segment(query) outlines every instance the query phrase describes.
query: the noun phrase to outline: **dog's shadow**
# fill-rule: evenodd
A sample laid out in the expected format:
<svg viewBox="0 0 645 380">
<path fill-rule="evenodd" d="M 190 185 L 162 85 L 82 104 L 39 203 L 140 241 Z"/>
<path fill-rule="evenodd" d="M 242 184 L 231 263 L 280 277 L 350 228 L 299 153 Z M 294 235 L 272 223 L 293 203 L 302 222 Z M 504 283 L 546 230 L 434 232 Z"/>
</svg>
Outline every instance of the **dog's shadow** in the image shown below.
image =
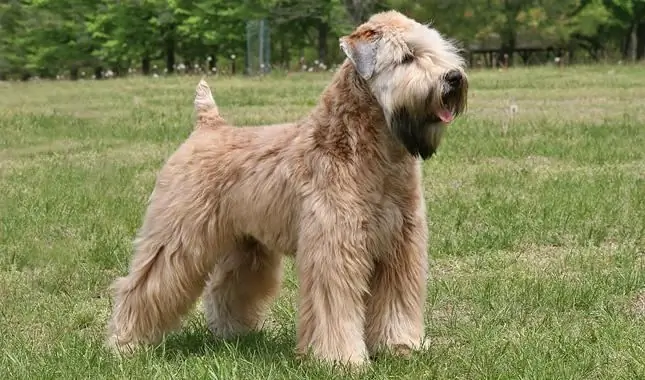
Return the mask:
<svg viewBox="0 0 645 380">
<path fill-rule="evenodd" d="M 244 334 L 234 338 L 226 339 L 217 339 L 204 327 L 185 330 L 170 335 L 158 346 L 153 349 L 154 354 L 166 361 L 176 362 L 182 362 L 191 357 L 211 357 L 228 358 L 232 361 L 246 363 L 253 363 L 253 366 L 271 368 L 277 363 L 296 371 L 306 373 L 308 377 L 313 375 L 330 377 L 330 379 L 335 379 L 334 372 L 329 372 L 330 368 L 314 361 L 308 361 L 298 357 L 295 350 L 295 329 L 264 330 Z M 377 363 L 383 361 L 391 363 L 380 370 L 386 370 L 391 366 L 405 365 L 408 360 L 388 354 L 380 354 L 369 358 Z M 361 373 L 361 378 L 379 376 L 379 371 L 373 372 Z M 341 378 L 353 378 L 350 373 L 340 371 Z"/>
<path fill-rule="evenodd" d="M 154 348 L 154 353 L 168 360 L 184 360 L 188 357 L 195 356 L 208 356 L 227 357 L 255 362 L 264 361 L 268 363 L 287 360 L 291 362 L 295 352 L 295 331 L 282 331 L 264 330 L 248 333 L 227 339 L 219 339 L 215 337 L 205 328 L 192 328 L 167 336 L 161 344 Z"/>
</svg>

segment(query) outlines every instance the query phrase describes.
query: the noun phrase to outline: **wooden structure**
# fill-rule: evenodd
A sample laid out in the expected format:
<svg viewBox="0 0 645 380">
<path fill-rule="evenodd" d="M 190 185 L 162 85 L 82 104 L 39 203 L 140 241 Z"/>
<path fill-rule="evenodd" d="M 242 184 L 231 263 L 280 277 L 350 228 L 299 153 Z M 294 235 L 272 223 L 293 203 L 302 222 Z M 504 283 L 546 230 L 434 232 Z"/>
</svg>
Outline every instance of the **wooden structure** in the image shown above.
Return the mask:
<svg viewBox="0 0 645 380">
<path fill-rule="evenodd" d="M 516 45 L 512 52 L 503 52 L 501 40 L 500 36 L 496 34 L 490 34 L 487 39 L 482 39 L 470 44 L 466 50 L 468 60 L 471 67 L 486 67 L 491 68 L 502 67 L 506 67 L 517 64 L 530 65 L 540 65 L 549 62 L 562 62 L 568 52 L 566 48 L 554 40 L 546 38 L 542 38 L 532 35 L 518 33 L 516 40 Z M 521 58 L 521 62 L 517 62 L 517 57 Z"/>
</svg>

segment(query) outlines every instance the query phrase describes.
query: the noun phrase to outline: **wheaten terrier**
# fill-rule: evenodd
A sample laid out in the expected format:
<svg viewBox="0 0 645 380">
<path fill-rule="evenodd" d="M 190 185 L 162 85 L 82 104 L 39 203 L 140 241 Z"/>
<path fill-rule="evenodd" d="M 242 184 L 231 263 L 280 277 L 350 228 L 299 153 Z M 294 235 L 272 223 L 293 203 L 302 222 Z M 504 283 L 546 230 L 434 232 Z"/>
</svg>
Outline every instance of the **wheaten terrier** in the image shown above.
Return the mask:
<svg viewBox="0 0 645 380">
<path fill-rule="evenodd" d="M 426 294 L 428 236 L 420 162 L 431 157 L 439 145 L 444 127 L 466 108 L 468 83 L 463 60 L 455 46 L 433 29 L 392 10 L 374 15 L 351 34 L 340 39 L 340 46 L 347 57 L 309 115 L 294 124 L 248 128 L 232 127 L 221 117 L 206 83 L 200 82 L 195 100 L 196 128 L 161 169 L 137 238 L 128 276 L 115 280 L 115 305 L 109 327 L 109 343 L 116 348 L 132 348 L 138 344 L 158 342 L 167 331 L 179 327 L 180 319 L 203 293 L 207 327 L 218 337 L 228 337 L 261 327 L 268 308 L 280 289 L 283 254 L 294 256 L 298 281 L 297 352 L 330 362 L 368 363 L 369 355 L 382 348 L 405 353 L 420 347 L 423 339 L 423 313 Z"/>
</svg>

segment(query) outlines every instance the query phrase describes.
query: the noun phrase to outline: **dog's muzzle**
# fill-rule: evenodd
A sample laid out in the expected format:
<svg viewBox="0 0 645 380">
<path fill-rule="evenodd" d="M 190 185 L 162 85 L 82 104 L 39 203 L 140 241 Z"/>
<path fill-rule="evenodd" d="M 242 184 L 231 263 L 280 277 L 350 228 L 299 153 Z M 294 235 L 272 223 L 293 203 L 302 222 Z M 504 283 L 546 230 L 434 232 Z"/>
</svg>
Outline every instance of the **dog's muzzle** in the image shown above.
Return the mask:
<svg viewBox="0 0 645 380">
<path fill-rule="evenodd" d="M 463 112 L 466 106 L 466 100 L 468 85 L 466 77 L 459 70 L 450 70 L 444 76 L 440 102 L 433 102 L 431 97 L 428 102 L 436 104 L 429 113 L 421 113 L 417 110 L 411 110 L 404 108 L 396 109 L 392 114 L 390 120 L 391 127 L 408 152 L 414 156 L 420 157 L 425 160 L 433 156 L 437 149 L 440 142 L 443 129 L 459 115 Z M 434 92 L 430 97 L 440 95 Z"/>
<path fill-rule="evenodd" d="M 463 112 L 465 108 L 468 85 L 466 78 L 460 70 L 449 70 L 444 76 L 444 83 L 441 101 L 442 106 L 441 109 L 436 112 L 438 121 L 446 123 L 452 122 L 454 118 Z"/>
</svg>

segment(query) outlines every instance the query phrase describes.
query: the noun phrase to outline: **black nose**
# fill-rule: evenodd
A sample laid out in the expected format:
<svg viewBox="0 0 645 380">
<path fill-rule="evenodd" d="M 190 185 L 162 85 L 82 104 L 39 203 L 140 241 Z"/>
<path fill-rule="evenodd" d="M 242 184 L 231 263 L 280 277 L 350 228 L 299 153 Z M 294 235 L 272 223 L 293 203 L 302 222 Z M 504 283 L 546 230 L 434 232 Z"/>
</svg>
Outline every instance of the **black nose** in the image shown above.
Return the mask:
<svg viewBox="0 0 645 380">
<path fill-rule="evenodd" d="M 445 78 L 446 81 L 453 87 L 459 86 L 462 80 L 462 73 L 458 70 L 450 70 L 450 71 L 446 73 Z"/>
</svg>

